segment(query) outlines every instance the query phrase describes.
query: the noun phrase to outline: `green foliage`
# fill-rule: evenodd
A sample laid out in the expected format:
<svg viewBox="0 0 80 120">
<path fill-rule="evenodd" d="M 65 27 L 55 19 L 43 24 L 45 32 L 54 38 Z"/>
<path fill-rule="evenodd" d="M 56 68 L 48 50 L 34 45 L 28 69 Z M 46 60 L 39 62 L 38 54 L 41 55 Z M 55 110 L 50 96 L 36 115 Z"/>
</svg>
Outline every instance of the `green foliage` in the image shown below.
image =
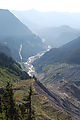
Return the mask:
<svg viewBox="0 0 80 120">
<path fill-rule="evenodd" d="M 26 81 L 23 80 L 16 84 L 15 84 L 14 88 L 10 83 L 9 85 L 9 81 L 6 86 L 6 87 L 0 89 L 0 95 L 1 93 L 0 98 L 0 120 L 41 120 L 39 119 L 47 120 L 51 119 L 51 118 L 55 120 L 71 120 L 71 119 L 68 115 L 68 114 L 63 113 L 58 110 L 55 109 L 57 108 L 54 108 L 49 100 L 44 95 L 37 93 L 38 92 L 34 90 L 34 85 L 33 87 L 34 80 L 33 82 L 30 80 L 28 81 L 24 80 Z M 14 99 L 18 97 L 18 96 L 16 97 L 15 95 L 16 91 L 18 92 L 22 92 L 21 96 L 19 96 L 19 99 Z M 22 97 L 23 99 L 20 98 Z M 16 86 L 16 90 L 15 88 Z"/>
<path fill-rule="evenodd" d="M 3 90 L 3 92 L 0 96 L 0 120 L 35 120 L 35 117 L 34 110 L 32 110 L 32 105 L 31 104 L 32 98 L 31 100 L 32 93 L 32 89 L 30 86 L 29 95 L 28 94 L 27 99 L 24 99 L 24 103 L 18 104 L 17 105 L 14 99 L 14 94 L 12 86 L 13 85 L 8 82 L 7 85 Z"/>
<path fill-rule="evenodd" d="M 29 95 L 24 98 L 23 101 L 24 101 L 22 105 L 20 105 L 20 107 L 22 118 L 24 118 L 24 120 L 35 120 L 35 114 L 34 110 L 32 106 L 32 87 L 30 85 L 29 91 Z"/>
<path fill-rule="evenodd" d="M 10 57 L 3 53 L 0 53 L 0 68 L 4 68 L 8 70 L 8 71 L 16 76 L 19 76 L 20 79 L 29 79 L 30 78 L 28 74 L 24 71 L 22 69 L 19 63 L 18 63 Z"/>
<path fill-rule="evenodd" d="M 0 111 L 1 115 L 1 119 L 0 120 L 19 120 L 19 114 L 16 108 L 16 104 L 14 99 L 14 95 L 13 91 L 12 86 L 11 84 L 7 83 L 7 85 L 3 90 L 3 94 L 1 94 L 0 101 L 0 109 L 1 107 Z"/>
<path fill-rule="evenodd" d="M 6 69 L 4 68 L 0 68 L 0 87 L 4 86 L 8 83 L 7 82 L 15 83 L 14 82 L 20 81 L 20 80 L 19 76 L 17 76 L 13 74 Z"/>
</svg>

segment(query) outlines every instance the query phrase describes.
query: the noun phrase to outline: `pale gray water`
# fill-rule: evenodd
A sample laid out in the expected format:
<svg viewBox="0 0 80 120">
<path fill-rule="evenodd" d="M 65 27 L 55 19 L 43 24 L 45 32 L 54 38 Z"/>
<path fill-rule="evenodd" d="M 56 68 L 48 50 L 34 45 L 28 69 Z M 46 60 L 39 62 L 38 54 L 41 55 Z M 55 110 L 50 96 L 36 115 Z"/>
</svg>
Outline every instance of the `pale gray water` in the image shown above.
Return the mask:
<svg viewBox="0 0 80 120">
<path fill-rule="evenodd" d="M 32 64 L 35 60 L 39 58 L 46 53 L 46 52 L 50 50 L 51 48 L 49 45 L 46 51 L 42 51 L 42 52 L 36 54 L 36 55 L 29 57 L 25 63 L 24 64 L 24 65 L 26 68 L 29 75 L 32 76 L 34 75 L 37 76 L 37 74 L 33 65 Z"/>
</svg>

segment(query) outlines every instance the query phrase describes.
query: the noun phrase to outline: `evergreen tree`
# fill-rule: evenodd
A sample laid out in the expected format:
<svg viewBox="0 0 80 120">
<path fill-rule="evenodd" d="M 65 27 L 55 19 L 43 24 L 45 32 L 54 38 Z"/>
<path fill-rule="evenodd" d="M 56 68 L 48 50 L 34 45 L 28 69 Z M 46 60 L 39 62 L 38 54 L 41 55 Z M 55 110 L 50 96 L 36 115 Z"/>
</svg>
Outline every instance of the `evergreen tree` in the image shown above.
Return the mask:
<svg viewBox="0 0 80 120">
<path fill-rule="evenodd" d="M 2 90 L 4 91 L 2 95 L 1 97 L 0 95 L 0 120 L 35 120 L 35 115 L 34 110 L 32 106 L 32 88 L 30 85 L 29 93 L 28 97 L 26 97 L 24 98 L 24 102 L 18 105 L 16 105 L 14 98 L 14 93 L 13 92 L 12 85 L 9 83 L 7 83 L 7 85 L 5 89 Z"/>
<path fill-rule="evenodd" d="M 34 111 L 32 107 L 32 89 L 31 85 L 29 89 L 29 93 L 28 97 L 26 97 L 22 100 L 24 100 L 24 105 L 25 111 L 23 108 L 24 112 L 23 115 L 24 113 L 24 117 L 25 119 L 23 120 L 35 120 L 35 115 Z"/>
<path fill-rule="evenodd" d="M 7 120 L 19 120 L 19 117 L 17 112 L 15 103 L 14 99 L 13 95 L 14 97 L 13 88 L 12 90 L 12 85 L 9 83 L 8 82 L 4 92 L 3 97 L 4 108 L 6 119 Z"/>
<path fill-rule="evenodd" d="M 32 120 L 32 112 L 31 101 L 32 91 L 32 87 L 30 85 L 29 95 L 28 100 L 29 98 L 29 110 L 28 119 L 31 120 Z"/>
</svg>

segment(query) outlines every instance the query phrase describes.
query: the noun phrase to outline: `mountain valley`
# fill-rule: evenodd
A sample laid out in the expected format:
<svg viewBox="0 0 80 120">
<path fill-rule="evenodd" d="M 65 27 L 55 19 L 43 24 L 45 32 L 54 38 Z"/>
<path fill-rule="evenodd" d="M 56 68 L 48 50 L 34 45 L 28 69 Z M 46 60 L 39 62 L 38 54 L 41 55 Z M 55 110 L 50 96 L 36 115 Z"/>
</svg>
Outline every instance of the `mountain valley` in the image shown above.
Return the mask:
<svg viewBox="0 0 80 120">
<path fill-rule="evenodd" d="M 77 23 L 73 25 L 73 21 L 68 24 L 68 21 L 64 21 L 65 24 L 62 24 L 62 21 L 58 22 L 58 19 L 57 19 L 61 13 L 44 13 L 33 11 L 24 12 L 18 12 L 14 11 L 10 12 L 9 10 L 0 9 L 0 120 L 80 120 L 80 32 L 79 28 L 74 28 L 79 24 Z M 66 13 L 68 17 L 73 14 Z M 51 16 L 54 18 L 56 15 L 56 19 L 51 19 Z M 55 26 L 55 21 L 58 26 Z M 63 14 L 60 16 L 64 16 Z M 63 17 L 59 19 L 63 19 Z M 70 20 L 71 16 L 69 19 Z M 76 17 L 75 20 L 76 22 Z"/>
<path fill-rule="evenodd" d="M 4 10 L 0 9 L 0 43 L 1 43 L 7 46 L 11 51 L 12 56 L 15 60 L 20 61 L 21 61 L 21 58 L 19 58 L 22 56 L 23 61 L 24 61 L 29 57 L 36 54 L 38 52 L 39 52 L 44 49 L 43 46 L 44 46 L 41 39 L 39 38 L 40 37 L 34 34 L 29 30 L 27 26 L 26 26 L 16 17 L 8 10 Z M 21 55 L 21 56 L 19 55 L 19 51 L 21 44 L 22 46 Z M 33 51 L 30 50 L 33 49 Z"/>
</svg>

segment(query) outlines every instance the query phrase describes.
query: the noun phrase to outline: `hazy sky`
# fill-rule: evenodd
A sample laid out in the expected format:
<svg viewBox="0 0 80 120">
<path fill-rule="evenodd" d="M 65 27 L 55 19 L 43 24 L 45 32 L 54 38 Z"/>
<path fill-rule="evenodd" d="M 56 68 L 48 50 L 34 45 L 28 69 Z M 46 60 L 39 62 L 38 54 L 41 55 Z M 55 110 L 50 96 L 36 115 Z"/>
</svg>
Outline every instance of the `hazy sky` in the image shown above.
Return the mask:
<svg viewBox="0 0 80 120">
<path fill-rule="evenodd" d="M 6 9 L 17 10 L 24 10 L 35 9 L 41 11 L 59 11 L 62 12 L 60 11 L 64 12 L 66 11 L 67 12 L 80 12 L 80 0 L 0 0 L 0 8 Z"/>
</svg>

